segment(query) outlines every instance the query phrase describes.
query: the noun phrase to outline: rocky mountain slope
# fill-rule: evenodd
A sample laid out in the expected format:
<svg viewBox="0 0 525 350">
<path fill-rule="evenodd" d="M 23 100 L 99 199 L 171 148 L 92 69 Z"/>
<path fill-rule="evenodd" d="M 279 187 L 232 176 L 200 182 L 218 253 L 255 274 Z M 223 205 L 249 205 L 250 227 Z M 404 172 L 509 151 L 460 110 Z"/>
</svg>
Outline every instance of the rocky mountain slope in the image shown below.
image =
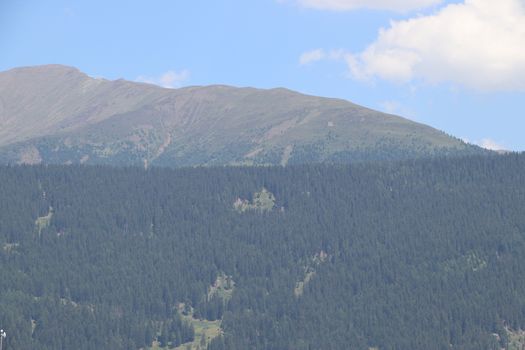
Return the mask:
<svg viewBox="0 0 525 350">
<path fill-rule="evenodd" d="M 6 163 L 67 163 L 186 166 L 201 165 L 237 165 L 280 164 L 314 162 L 345 162 L 369 160 L 417 158 L 432 155 L 481 153 L 481 149 L 467 144 L 431 127 L 365 108 L 344 100 L 309 96 L 281 88 L 266 90 L 225 86 L 199 86 L 176 89 L 165 89 L 152 85 L 121 80 L 112 81 L 90 77 L 75 68 L 57 65 L 47 65 L 14 69 L 0 73 L 0 161 Z"/>
</svg>

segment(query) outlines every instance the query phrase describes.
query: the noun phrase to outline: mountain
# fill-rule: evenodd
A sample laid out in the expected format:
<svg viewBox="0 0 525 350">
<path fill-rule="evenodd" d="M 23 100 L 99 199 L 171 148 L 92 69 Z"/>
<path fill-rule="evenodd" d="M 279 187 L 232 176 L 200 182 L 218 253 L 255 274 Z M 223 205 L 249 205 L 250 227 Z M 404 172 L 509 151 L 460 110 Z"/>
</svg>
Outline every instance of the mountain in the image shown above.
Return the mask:
<svg viewBox="0 0 525 350">
<path fill-rule="evenodd" d="M 267 90 L 216 85 L 167 89 L 148 84 L 117 80 L 113 81 L 90 77 L 74 68 L 58 65 L 46 65 L 13 69 L 0 73 L 0 160 L 4 163 L 67 163 L 186 166 L 199 165 L 231 165 L 278 164 L 314 162 L 345 162 L 380 159 L 403 159 L 434 155 L 482 153 L 482 149 L 467 144 L 431 127 L 362 107 L 344 100 L 309 96 L 281 88 Z"/>
</svg>

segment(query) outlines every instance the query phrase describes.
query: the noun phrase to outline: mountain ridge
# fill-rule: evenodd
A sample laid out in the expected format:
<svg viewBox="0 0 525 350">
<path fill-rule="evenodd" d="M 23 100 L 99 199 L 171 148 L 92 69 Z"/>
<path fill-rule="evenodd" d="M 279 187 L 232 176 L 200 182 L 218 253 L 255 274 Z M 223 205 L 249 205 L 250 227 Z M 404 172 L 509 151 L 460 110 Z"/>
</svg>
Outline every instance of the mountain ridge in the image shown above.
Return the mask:
<svg viewBox="0 0 525 350">
<path fill-rule="evenodd" d="M 483 153 L 481 149 L 463 142 L 431 127 L 400 117 L 375 111 L 342 99 L 321 97 L 303 94 L 284 88 L 262 89 L 224 85 L 192 86 L 175 89 L 167 89 L 152 84 L 90 77 L 76 68 L 59 65 L 16 68 L 0 73 L 0 160 L 5 163 L 75 163 L 184 166 L 203 165 L 283 165 L 290 163 L 321 162 L 350 162 L 363 160 L 416 158 L 426 156 Z"/>
</svg>

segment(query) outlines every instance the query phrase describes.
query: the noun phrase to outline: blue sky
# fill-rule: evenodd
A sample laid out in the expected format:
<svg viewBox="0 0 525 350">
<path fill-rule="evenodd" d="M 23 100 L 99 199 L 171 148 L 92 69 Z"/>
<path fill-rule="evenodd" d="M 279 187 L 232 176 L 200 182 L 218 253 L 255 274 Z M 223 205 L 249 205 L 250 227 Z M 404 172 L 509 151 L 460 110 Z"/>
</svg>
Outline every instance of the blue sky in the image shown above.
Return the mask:
<svg viewBox="0 0 525 350">
<path fill-rule="evenodd" d="M 523 0 L 476 0 L 454 1 L 428 0 L 243 0 L 100 1 L 29 0 L 25 1 L 1 1 L 0 6 L 0 70 L 21 66 L 58 63 L 77 67 L 91 76 L 146 81 L 172 87 L 191 85 L 225 84 L 266 88 L 284 87 L 310 94 L 343 98 L 372 108 L 397 114 L 438 128 L 451 134 L 488 147 L 525 150 L 525 45 L 525 4 Z"/>
</svg>

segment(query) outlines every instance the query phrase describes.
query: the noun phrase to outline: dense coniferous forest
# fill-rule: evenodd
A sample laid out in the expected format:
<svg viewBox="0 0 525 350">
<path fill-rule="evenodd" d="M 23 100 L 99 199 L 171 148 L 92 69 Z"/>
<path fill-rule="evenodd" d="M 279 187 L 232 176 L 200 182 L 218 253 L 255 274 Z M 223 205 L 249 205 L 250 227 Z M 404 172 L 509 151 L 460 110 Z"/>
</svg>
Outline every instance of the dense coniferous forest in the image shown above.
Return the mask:
<svg viewBox="0 0 525 350">
<path fill-rule="evenodd" d="M 525 328 L 525 155 L 514 155 L 409 161 L 399 163 L 238 168 L 149 169 L 90 166 L 12 166 L 0 167 L 0 326 L 7 330 L 6 349 L 137 349 L 157 346 L 176 347 L 197 339 L 193 319 L 221 321 L 220 335 L 210 341 L 202 340 L 201 346 L 210 350 L 281 349 L 498 349 L 509 346 L 511 334 Z"/>
</svg>

